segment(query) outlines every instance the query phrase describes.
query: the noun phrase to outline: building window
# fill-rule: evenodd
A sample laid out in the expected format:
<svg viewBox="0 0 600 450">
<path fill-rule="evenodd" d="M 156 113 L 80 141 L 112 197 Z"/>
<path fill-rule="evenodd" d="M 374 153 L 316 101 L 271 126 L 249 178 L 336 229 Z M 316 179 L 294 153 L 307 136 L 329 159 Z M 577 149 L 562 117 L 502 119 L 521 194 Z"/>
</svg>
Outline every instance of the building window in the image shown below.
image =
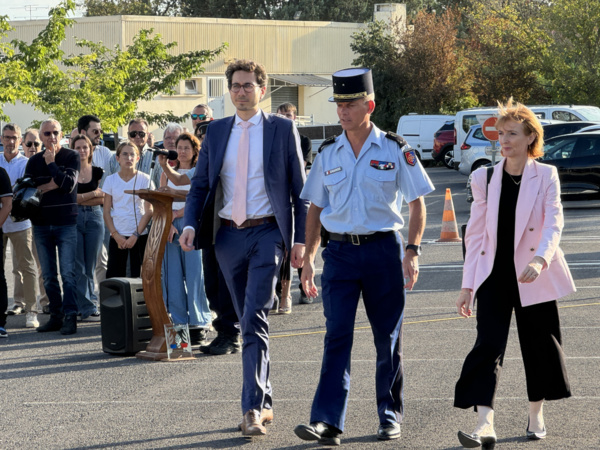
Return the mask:
<svg viewBox="0 0 600 450">
<path fill-rule="evenodd" d="M 217 98 L 222 97 L 225 93 L 225 78 L 208 78 L 208 98 Z"/>
<path fill-rule="evenodd" d="M 195 80 L 186 80 L 185 83 L 185 94 L 189 94 L 187 95 L 194 94 L 198 94 L 199 92 L 197 86 L 197 81 Z"/>
</svg>

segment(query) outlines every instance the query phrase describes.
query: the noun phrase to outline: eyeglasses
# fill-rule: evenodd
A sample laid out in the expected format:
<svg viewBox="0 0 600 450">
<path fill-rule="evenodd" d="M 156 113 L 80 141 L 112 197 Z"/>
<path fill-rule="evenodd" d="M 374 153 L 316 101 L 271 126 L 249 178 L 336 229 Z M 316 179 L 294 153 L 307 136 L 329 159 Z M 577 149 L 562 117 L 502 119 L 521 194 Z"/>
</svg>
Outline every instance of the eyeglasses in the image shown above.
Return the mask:
<svg viewBox="0 0 600 450">
<path fill-rule="evenodd" d="M 33 146 L 38 147 L 40 147 L 40 142 L 34 141 L 30 141 L 25 144 L 27 148 L 28 147 L 29 148 Z"/>
<path fill-rule="evenodd" d="M 207 117 L 207 115 L 205 114 L 191 114 L 192 121 L 193 120 L 205 120 Z"/>
<path fill-rule="evenodd" d="M 90 130 L 95 134 L 98 135 L 103 133 L 103 130 L 101 129 L 92 129 L 94 130 Z"/>
<path fill-rule="evenodd" d="M 45 137 L 49 137 L 53 135 L 53 136 L 58 137 L 58 136 L 60 133 L 60 131 L 55 130 L 53 131 L 44 131 L 43 134 Z"/>
<path fill-rule="evenodd" d="M 2 136 L 2 138 L 8 141 L 11 141 L 16 142 L 18 138 L 17 136 Z"/>
<path fill-rule="evenodd" d="M 144 138 L 146 135 L 147 134 L 143 131 L 132 131 L 128 133 L 128 134 L 130 138 L 135 138 L 139 136 L 140 138 Z"/>
<path fill-rule="evenodd" d="M 243 85 L 241 85 L 237 83 L 230 85 L 230 90 L 235 93 L 237 93 L 243 88 L 246 93 L 249 93 L 253 91 L 258 85 L 251 83 L 247 83 Z"/>
</svg>

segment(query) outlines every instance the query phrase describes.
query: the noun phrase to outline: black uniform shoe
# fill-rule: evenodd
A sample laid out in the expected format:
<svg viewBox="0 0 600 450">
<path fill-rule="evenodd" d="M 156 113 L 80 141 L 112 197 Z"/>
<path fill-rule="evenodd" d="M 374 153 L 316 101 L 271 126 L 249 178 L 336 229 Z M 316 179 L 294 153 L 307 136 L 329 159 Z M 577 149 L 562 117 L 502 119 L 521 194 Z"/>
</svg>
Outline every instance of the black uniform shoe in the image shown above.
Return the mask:
<svg viewBox="0 0 600 450">
<path fill-rule="evenodd" d="M 46 324 L 40 326 L 35 329 L 39 332 L 48 332 L 57 331 L 61 330 L 61 329 L 63 325 L 63 319 L 57 316 L 51 315 L 50 318 Z"/>
<path fill-rule="evenodd" d="M 210 354 L 215 355 L 221 355 L 232 354 L 237 353 L 241 351 L 241 346 L 240 339 L 239 335 L 231 335 L 223 334 L 223 337 L 220 342 L 210 348 Z"/>
<path fill-rule="evenodd" d="M 217 337 L 212 340 L 209 344 L 200 346 L 200 351 L 205 354 L 211 354 L 210 351 L 211 348 L 218 345 L 221 345 L 221 341 L 223 340 L 225 335 L 223 333 L 219 332 L 218 331 Z"/>
<path fill-rule="evenodd" d="M 322 422 L 315 422 L 308 425 L 304 425 L 302 424 L 295 427 L 294 432 L 300 439 L 311 441 L 309 440 L 317 440 L 321 445 L 340 446 L 340 440 L 339 436 L 341 433 L 338 429 Z"/>
<path fill-rule="evenodd" d="M 400 424 L 396 422 L 392 423 L 388 423 L 380 425 L 377 434 L 377 439 L 382 440 L 387 440 L 398 439 L 401 435 L 401 431 Z"/>
<path fill-rule="evenodd" d="M 76 313 L 71 315 L 67 315 L 64 320 L 64 324 L 60 330 L 61 335 L 71 335 L 76 333 L 77 329 L 77 317 Z"/>
</svg>

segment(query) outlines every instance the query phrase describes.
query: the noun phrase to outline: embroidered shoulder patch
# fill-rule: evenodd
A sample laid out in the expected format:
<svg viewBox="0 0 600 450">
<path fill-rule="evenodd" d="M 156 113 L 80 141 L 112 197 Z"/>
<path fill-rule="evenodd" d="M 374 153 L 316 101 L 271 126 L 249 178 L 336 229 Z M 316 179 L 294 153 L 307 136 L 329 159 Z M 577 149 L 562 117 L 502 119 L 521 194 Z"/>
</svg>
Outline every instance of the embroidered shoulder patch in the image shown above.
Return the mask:
<svg viewBox="0 0 600 450">
<path fill-rule="evenodd" d="M 403 152 L 405 160 L 406 160 L 407 164 L 414 167 L 417 161 L 417 157 L 414 150 L 409 148 Z"/>
</svg>

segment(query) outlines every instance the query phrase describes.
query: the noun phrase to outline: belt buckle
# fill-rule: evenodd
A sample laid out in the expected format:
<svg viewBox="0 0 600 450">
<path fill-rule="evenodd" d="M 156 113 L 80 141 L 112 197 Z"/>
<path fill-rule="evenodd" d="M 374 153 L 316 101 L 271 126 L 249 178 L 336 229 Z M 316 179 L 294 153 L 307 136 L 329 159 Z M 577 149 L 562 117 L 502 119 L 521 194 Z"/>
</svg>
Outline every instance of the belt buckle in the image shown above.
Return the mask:
<svg viewBox="0 0 600 450">
<path fill-rule="evenodd" d="M 359 235 L 351 234 L 350 234 L 351 238 L 351 241 L 353 245 L 360 245 L 360 240 Z"/>
</svg>

